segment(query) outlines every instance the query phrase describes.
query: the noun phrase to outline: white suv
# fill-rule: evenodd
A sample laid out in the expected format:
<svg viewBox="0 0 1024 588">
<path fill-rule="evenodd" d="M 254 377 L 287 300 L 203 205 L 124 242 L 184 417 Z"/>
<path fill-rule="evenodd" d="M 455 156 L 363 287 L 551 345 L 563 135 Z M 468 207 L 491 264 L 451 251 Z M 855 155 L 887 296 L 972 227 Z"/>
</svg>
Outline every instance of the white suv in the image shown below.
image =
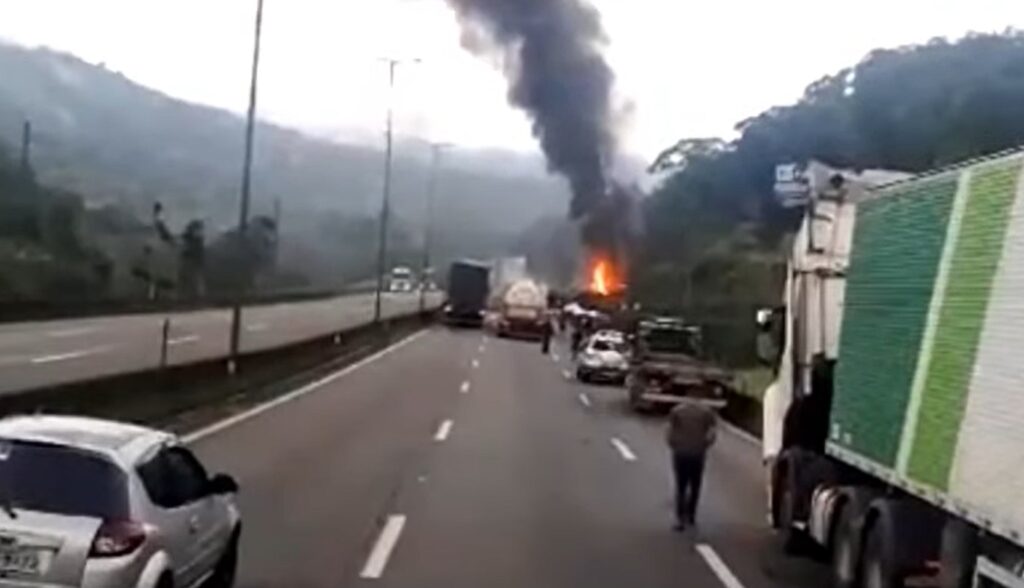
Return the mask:
<svg viewBox="0 0 1024 588">
<path fill-rule="evenodd" d="M 238 484 L 224 473 L 210 477 L 195 456 L 172 434 L 128 424 L 86 418 L 53 416 L 20 416 L 0 420 L 0 587 L 134 587 L 177 588 L 201 585 L 229 588 L 234 582 L 241 519 L 233 500 Z"/>
</svg>

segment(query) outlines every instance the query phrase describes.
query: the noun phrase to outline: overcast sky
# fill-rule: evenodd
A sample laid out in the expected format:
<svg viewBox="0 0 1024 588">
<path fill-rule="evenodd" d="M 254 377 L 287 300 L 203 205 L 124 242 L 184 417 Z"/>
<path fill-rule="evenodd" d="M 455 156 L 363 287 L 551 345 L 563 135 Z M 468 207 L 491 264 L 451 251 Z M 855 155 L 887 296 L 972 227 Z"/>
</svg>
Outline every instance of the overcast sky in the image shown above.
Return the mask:
<svg viewBox="0 0 1024 588">
<path fill-rule="evenodd" d="M 968 31 L 994 31 L 1024 26 L 1022 0 L 591 0 L 602 13 L 611 41 L 606 53 L 617 74 L 617 96 L 633 104 L 632 124 L 624 132 L 624 144 L 632 154 L 648 158 L 683 136 L 730 135 L 735 122 L 777 104 L 792 103 L 810 81 L 855 62 L 873 48 L 921 42 L 935 36 L 959 37 Z M 265 0 L 264 58 L 260 92 L 260 116 L 351 141 L 377 141 L 380 136 L 387 96 L 385 67 L 378 59 L 388 56 L 419 57 L 423 62 L 400 69 L 396 102 L 399 132 L 468 145 L 534 149 L 526 118 L 505 105 L 505 82 L 492 65 L 462 51 L 455 17 L 442 0 Z M 45 45 L 77 54 L 172 95 L 241 112 L 245 108 L 255 0 L 0 0 L 0 36 L 28 45 Z"/>
</svg>

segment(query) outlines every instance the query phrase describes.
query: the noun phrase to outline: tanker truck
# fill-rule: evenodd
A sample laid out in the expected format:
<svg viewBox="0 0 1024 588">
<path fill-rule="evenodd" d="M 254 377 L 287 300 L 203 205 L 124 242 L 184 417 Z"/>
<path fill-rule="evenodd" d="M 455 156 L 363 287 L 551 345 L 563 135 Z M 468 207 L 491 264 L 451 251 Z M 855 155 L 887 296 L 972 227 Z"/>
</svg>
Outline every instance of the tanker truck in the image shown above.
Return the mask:
<svg viewBox="0 0 1024 588">
<path fill-rule="evenodd" d="M 816 163 L 777 169 L 777 192 L 786 204 L 804 207 L 803 222 L 793 242 L 781 307 L 759 311 L 758 355 L 774 367 L 776 377 L 765 393 L 763 446 L 771 521 L 781 546 L 790 552 L 828 554 L 835 587 L 852 588 L 1024 586 L 1024 362 L 1019 358 L 1024 340 L 1024 157 L 1016 151 L 904 179 L 882 172 L 844 173 Z"/>
</svg>

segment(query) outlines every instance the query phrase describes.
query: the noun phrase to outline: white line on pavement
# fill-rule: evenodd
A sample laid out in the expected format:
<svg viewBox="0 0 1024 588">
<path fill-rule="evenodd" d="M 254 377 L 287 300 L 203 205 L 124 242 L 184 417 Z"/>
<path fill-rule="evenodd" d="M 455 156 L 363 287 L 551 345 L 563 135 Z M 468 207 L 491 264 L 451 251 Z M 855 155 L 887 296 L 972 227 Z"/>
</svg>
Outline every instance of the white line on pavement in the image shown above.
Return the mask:
<svg viewBox="0 0 1024 588">
<path fill-rule="evenodd" d="M 724 420 L 719 420 L 725 429 L 729 431 L 742 440 L 753 445 L 760 447 L 762 443 L 761 439 L 731 423 Z"/>
<path fill-rule="evenodd" d="M 586 407 L 591 407 L 591 402 L 589 398 L 586 394 L 582 393 L 581 392 L 578 396 L 578 397 L 581 403 Z"/>
<path fill-rule="evenodd" d="M 379 579 L 383 574 L 392 552 L 396 546 L 407 520 L 406 515 L 390 515 L 379 536 L 359 576 L 364 579 Z"/>
<path fill-rule="evenodd" d="M 101 346 L 64 353 L 36 357 L 29 360 L 33 364 L 44 364 L 68 360 L 75 359 L 92 355 L 103 353 L 109 350 L 111 346 Z"/>
<path fill-rule="evenodd" d="M 638 458 L 631 450 L 621 439 L 613 437 L 611 440 L 612 445 L 616 448 L 624 460 L 629 461 L 634 461 Z"/>
<path fill-rule="evenodd" d="M 468 393 L 470 389 L 470 383 L 467 379 L 467 381 L 463 381 L 460 387 L 460 391 L 463 395 L 464 394 Z"/>
<path fill-rule="evenodd" d="M 167 343 L 172 346 L 177 345 L 194 342 L 199 340 L 201 338 L 197 335 L 188 335 L 176 338 L 168 339 Z"/>
<path fill-rule="evenodd" d="M 472 368 L 474 368 L 474 369 L 479 367 L 479 360 L 477 359 L 473 359 L 472 362 Z"/>
<path fill-rule="evenodd" d="M 557 362 L 559 361 L 559 357 L 557 353 L 552 353 L 551 355 L 551 359 L 555 362 Z"/>
<path fill-rule="evenodd" d="M 566 369 L 563 369 L 562 372 L 563 377 L 568 380 L 572 378 L 572 375 L 570 371 Z"/>
<path fill-rule="evenodd" d="M 182 440 L 186 443 L 192 443 L 238 424 L 320 388 L 368 364 L 373 362 L 410 343 L 428 332 L 421 330 L 404 338 L 389 346 L 348 366 L 277 398 L 183 436 Z"/>
<path fill-rule="evenodd" d="M 479 353 L 483 353 L 485 348 L 483 343 L 481 343 L 478 347 L 478 351 Z"/>
<path fill-rule="evenodd" d="M 711 546 L 706 544 L 697 544 L 696 549 L 703 558 L 707 564 L 726 588 L 744 588 L 743 585 Z"/>
<path fill-rule="evenodd" d="M 55 338 L 62 338 L 78 336 L 94 332 L 98 330 L 96 327 L 80 327 L 78 328 L 72 328 L 56 330 L 47 332 L 47 336 Z"/>
<path fill-rule="evenodd" d="M 446 440 L 450 434 L 453 423 L 453 421 L 449 419 L 442 422 L 439 427 L 433 439 L 437 442 L 441 442 Z"/>
<path fill-rule="evenodd" d="M 250 332 L 256 332 L 265 331 L 268 327 L 268 325 L 264 323 L 255 323 L 257 324 L 247 325 L 246 330 Z"/>
</svg>

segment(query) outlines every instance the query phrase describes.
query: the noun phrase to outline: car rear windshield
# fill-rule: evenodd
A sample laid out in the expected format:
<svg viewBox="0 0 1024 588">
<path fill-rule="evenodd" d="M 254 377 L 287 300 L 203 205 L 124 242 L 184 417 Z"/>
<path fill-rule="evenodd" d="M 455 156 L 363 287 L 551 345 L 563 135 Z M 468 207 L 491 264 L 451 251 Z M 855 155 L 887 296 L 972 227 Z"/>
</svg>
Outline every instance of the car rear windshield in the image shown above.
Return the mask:
<svg viewBox="0 0 1024 588">
<path fill-rule="evenodd" d="M 615 351 L 622 352 L 625 346 L 621 343 L 608 340 L 595 340 L 591 346 L 594 351 Z"/>
<path fill-rule="evenodd" d="M 128 494 L 126 476 L 116 465 L 94 453 L 64 446 L 33 442 L 15 441 L 0 439 L 0 503 L 16 508 L 65 515 L 94 517 L 108 519 L 125 519 L 128 514 Z"/>
<path fill-rule="evenodd" d="M 681 329 L 651 329 L 644 337 L 649 352 L 658 353 L 698 355 L 698 337 L 690 331 Z"/>
</svg>

